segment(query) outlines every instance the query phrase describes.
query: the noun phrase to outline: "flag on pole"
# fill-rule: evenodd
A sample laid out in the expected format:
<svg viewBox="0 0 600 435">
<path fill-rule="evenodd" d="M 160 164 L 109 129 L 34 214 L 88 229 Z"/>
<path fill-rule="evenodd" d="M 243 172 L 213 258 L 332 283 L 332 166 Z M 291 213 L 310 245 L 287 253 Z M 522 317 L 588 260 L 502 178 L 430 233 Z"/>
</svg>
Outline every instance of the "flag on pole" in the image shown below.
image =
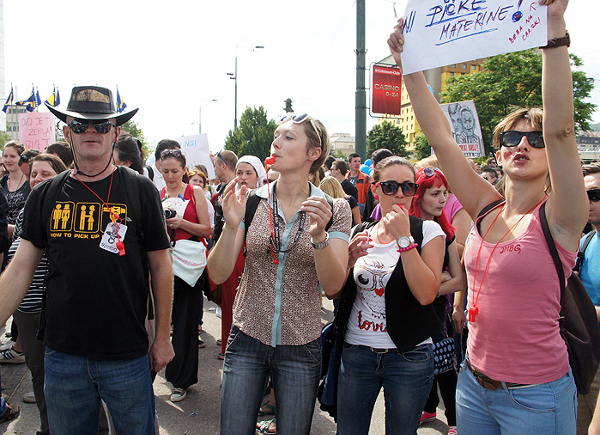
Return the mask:
<svg viewBox="0 0 600 435">
<path fill-rule="evenodd" d="M 121 98 L 120 95 L 118 88 L 117 90 L 117 112 L 120 113 L 124 111 L 127 106 Z"/>
<path fill-rule="evenodd" d="M 52 93 L 45 102 L 47 104 L 54 107 L 58 106 L 60 104 L 60 100 L 59 91 L 58 91 L 55 86 Z"/>
<path fill-rule="evenodd" d="M 37 107 L 41 106 L 42 103 L 41 100 L 39 93 L 39 91 L 36 87 L 36 105 Z"/>
<path fill-rule="evenodd" d="M 16 105 L 21 106 L 26 106 L 26 110 L 30 112 L 34 112 L 33 111 L 37 105 L 35 94 L 35 90 L 32 86 L 32 90 L 30 95 L 26 100 L 22 100 L 15 103 Z"/>
<path fill-rule="evenodd" d="M 2 111 L 5 113 L 6 113 L 9 105 L 13 105 L 14 95 L 13 88 L 11 85 L 11 90 L 7 99 L 3 107 Z"/>
</svg>

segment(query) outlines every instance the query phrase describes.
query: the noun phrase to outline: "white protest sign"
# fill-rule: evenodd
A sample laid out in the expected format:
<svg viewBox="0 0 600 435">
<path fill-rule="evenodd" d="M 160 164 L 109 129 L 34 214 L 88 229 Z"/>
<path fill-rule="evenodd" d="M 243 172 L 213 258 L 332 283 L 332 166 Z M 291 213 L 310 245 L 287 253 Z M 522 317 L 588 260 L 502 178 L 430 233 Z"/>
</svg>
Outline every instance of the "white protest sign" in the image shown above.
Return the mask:
<svg viewBox="0 0 600 435">
<path fill-rule="evenodd" d="M 454 138 L 466 157 L 473 157 L 484 156 L 485 154 L 480 125 L 476 109 L 473 100 L 442 104 L 441 107 L 450 122 L 452 133 Z"/>
<path fill-rule="evenodd" d="M 404 35 L 405 41 L 402 57 L 403 73 L 407 74 L 438 67 L 546 45 L 547 41 L 547 6 L 539 5 L 538 0 L 408 0 L 404 16 L 405 20 Z"/>
<path fill-rule="evenodd" d="M 208 172 L 208 179 L 212 179 L 216 177 L 214 172 L 214 168 L 210 156 L 210 152 L 207 134 L 195 134 L 197 135 L 186 136 L 173 139 L 180 144 L 182 151 L 186 157 L 187 165 L 189 169 L 198 164 L 201 164 L 205 166 Z"/>
<path fill-rule="evenodd" d="M 19 141 L 24 145 L 26 149 L 32 148 L 42 151 L 48 146 L 56 141 L 55 136 L 55 123 L 56 119 L 52 113 L 27 112 L 18 114 L 19 132 Z"/>
</svg>

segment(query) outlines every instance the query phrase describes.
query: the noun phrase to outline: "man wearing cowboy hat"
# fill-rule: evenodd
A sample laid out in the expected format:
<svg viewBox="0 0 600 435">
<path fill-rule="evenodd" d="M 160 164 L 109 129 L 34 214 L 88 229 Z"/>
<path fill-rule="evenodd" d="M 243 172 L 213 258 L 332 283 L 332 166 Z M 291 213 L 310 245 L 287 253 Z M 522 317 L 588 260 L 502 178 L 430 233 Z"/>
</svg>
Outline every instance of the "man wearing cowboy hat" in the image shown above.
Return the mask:
<svg viewBox="0 0 600 435">
<path fill-rule="evenodd" d="M 26 292 L 41 256 L 45 251 L 50 263 L 41 330 L 46 346 L 45 371 L 45 390 L 51 434 L 97 433 L 100 399 L 106 403 L 112 416 L 117 434 L 154 434 L 154 398 L 151 381 L 151 369 L 158 373 L 174 356 L 169 337 L 169 329 L 172 292 L 172 273 L 163 213 L 158 194 L 150 180 L 123 167 L 116 167 L 112 160 L 113 147 L 121 131 L 120 125 L 131 119 L 138 109 L 122 113 L 116 112 L 111 91 L 103 87 L 83 86 L 74 88 L 66 111 L 47 106 L 65 125 L 63 132 L 73 151 L 75 170 L 38 185 L 32 192 L 25 207 L 22 241 L 11 263 L 0 279 L 0 323 L 5 322 L 16 308 Z M 156 338 L 148 353 L 149 342 L 144 323 L 148 309 L 148 275 L 152 278 Z"/>
</svg>

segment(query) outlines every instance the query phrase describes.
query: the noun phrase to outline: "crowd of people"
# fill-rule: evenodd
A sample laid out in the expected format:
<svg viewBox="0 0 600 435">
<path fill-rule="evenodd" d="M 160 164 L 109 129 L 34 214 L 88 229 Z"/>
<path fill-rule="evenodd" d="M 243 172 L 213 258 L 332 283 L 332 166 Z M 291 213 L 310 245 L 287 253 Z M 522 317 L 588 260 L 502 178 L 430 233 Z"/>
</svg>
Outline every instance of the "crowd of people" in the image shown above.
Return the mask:
<svg viewBox="0 0 600 435">
<path fill-rule="evenodd" d="M 10 340 L 0 348 L 0 363 L 26 363 L 32 375 L 33 393 L 26 399 L 38 405 L 41 434 L 155 434 L 158 426 L 152 382 L 159 371 L 172 386 L 171 402 L 186 400 L 188 389 L 198 381 L 204 295 L 219 304 L 222 323 L 219 358 L 223 360 L 220 424 L 222 434 L 309 434 L 324 367 L 334 367 L 335 404 L 327 409 L 336 417 L 338 435 L 367 435 L 376 399 L 384 388 L 386 434 L 415 434 L 420 424 L 436 418 L 440 388 L 449 434 L 600 434 L 600 371 L 587 394 L 578 394 L 559 325 L 561 286 L 541 228 L 546 218 L 567 278 L 575 266 L 600 315 L 600 165 L 580 163 L 574 134 L 572 81 L 563 18 L 567 0 L 548 0 L 548 46 L 543 48 L 542 108 L 518 108 L 499 123 L 494 133 L 495 156 L 480 167 L 463 156 L 448 122 L 421 73 L 407 74 L 403 79 L 420 125 L 436 155 L 415 164 L 384 149 L 373 152 L 371 175 L 361 172 L 361 156 L 353 152 L 346 160 L 333 158 L 326 125 L 307 114 L 288 114 L 278 121 L 268 159 L 225 151 L 212 155 L 216 186 L 203 166 L 190 168 L 178 142 L 166 138 L 156 145 L 153 165 L 145 166 L 141 141 L 120 129 L 137 111 L 116 112 L 111 90 L 96 86 L 75 86 L 66 111 L 47 106 L 64 125 L 65 143 L 55 143 L 41 153 L 12 140 L 4 146 L 2 158 L 6 174 L 0 180 L 0 250 L 4 259 L 0 287 L 0 325 L 13 316 Z M 322 353 L 322 297 L 334 299 L 335 351 Z M 449 339 L 456 345 L 455 364 L 441 371 L 435 364 L 434 348 Z M 402 69 L 403 20 L 399 20 L 388 41 L 395 60 Z M 0 398 L 0 423 L 19 417 L 19 407 Z"/>
</svg>

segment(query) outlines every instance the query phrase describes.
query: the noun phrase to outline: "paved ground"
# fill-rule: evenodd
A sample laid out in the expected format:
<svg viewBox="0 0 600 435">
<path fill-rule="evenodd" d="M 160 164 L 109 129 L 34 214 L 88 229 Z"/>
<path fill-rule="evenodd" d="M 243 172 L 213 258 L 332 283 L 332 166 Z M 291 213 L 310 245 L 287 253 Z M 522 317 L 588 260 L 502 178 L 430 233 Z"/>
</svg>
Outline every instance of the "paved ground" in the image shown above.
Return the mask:
<svg viewBox="0 0 600 435">
<path fill-rule="evenodd" d="M 216 339 L 220 337 L 220 320 L 215 315 L 215 305 L 205 301 L 204 330 L 203 339 L 206 343 L 206 347 L 199 350 L 200 359 L 199 370 L 199 383 L 191 387 L 185 400 L 178 403 L 172 403 L 169 399 L 171 388 L 164 378 L 164 373 L 160 373 L 155 382 L 156 406 L 159 419 L 161 435 L 211 435 L 219 433 L 219 415 L 220 383 L 222 372 L 222 363 L 216 356 L 220 349 L 216 344 Z M 21 409 L 21 414 L 18 419 L 0 425 L 0 434 L 21 434 L 34 435 L 39 427 L 39 420 L 37 408 L 34 404 L 24 404 L 21 397 L 31 389 L 30 376 L 25 364 L 2 364 L 2 383 L 4 387 L 3 394 L 7 395 L 10 403 L 17 403 Z M 337 427 L 331 417 L 316 406 L 311 435 L 334 435 Z M 438 420 L 424 424 L 418 431 L 418 435 L 446 435 L 447 427 L 442 409 L 438 409 Z M 370 435 L 381 435 L 385 433 L 383 394 L 379 395 L 371 425 Z M 324 323 L 332 319 L 332 305 L 330 301 L 324 301 L 325 310 L 322 317 Z"/>
</svg>

